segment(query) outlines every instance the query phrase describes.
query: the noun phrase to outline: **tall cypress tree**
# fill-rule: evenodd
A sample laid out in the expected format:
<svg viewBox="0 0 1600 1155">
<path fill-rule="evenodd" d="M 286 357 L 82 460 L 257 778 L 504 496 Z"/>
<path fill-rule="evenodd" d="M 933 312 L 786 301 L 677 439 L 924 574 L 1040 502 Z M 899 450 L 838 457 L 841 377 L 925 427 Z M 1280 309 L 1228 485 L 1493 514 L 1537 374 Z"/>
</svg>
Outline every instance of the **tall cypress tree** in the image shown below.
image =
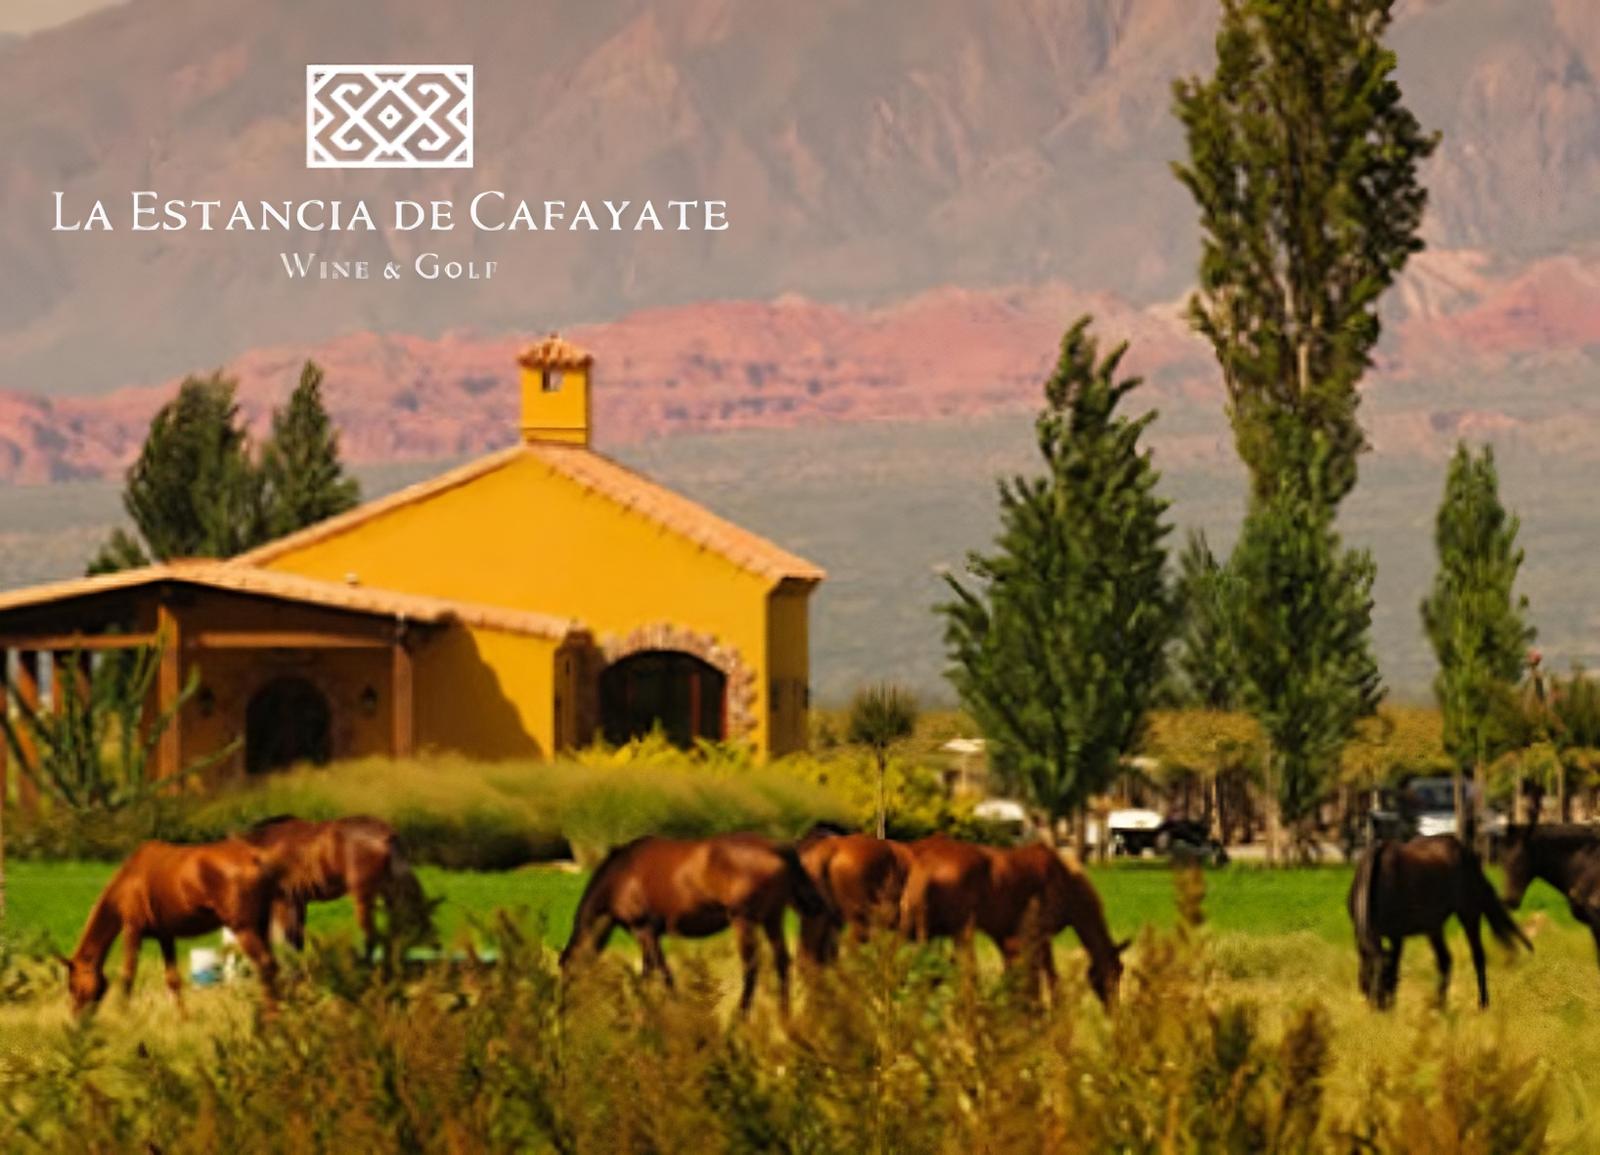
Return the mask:
<svg viewBox="0 0 1600 1155">
<path fill-rule="evenodd" d="M 1351 489 L 1365 438 L 1357 420 L 1358 386 L 1380 334 L 1379 299 L 1422 243 L 1418 233 L 1427 198 L 1416 171 L 1437 144 L 1406 107 L 1394 75 L 1396 57 L 1382 42 L 1394 0 L 1223 0 L 1214 76 L 1176 84 L 1176 111 L 1186 131 L 1189 161 L 1174 168 L 1199 207 L 1203 241 L 1199 291 L 1190 302 L 1191 320 L 1213 345 L 1221 368 L 1238 451 L 1250 471 L 1254 495 L 1269 498 L 1286 474 L 1321 467 L 1313 489 L 1335 504 Z"/>
<path fill-rule="evenodd" d="M 198 556 L 228 557 L 266 540 L 261 478 L 248 453 L 248 443 L 235 400 L 236 383 L 219 372 L 204 378 L 190 377 L 181 384 L 177 397 L 156 413 L 141 452 L 127 473 L 123 503 L 139 539 L 119 529 L 90 564 L 90 573 L 128 568 L 146 561 Z"/>
<path fill-rule="evenodd" d="M 1245 704 L 1257 719 L 1267 742 L 1265 765 L 1268 789 L 1278 806 L 1277 820 L 1291 832 L 1296 857 L 1303 861 L 1310 846 L 1316 806 L 1325 795 L 1341 751 L 1359 719 L 1374 712 L 1382 696 L 1379 672 L 1368 641 L 1375 567 L 1367 551 L 1345 551 L 1334 528 L 1333 506 L 1320 495 L 1297 484 L 1282 487 L 1269 498 L 1256 500 L 1249 511 L 1230 566 L 1249 593 L 1238 619 L 1238 646 Z M 1273 853 L 1280 853 L 1278 831 L 1273 829 Z"/>
<path fill-rule="evenodd" d="M 1174 663 L 1178 684 L 1178 697 L 1181 703 L 1210 710 L 1236 709 L 1243 695 L 1243 673 L 1239 651 L 1241 616 L 1245 608 L 1243 584 L 1231 566 L 1217 559 L 1204 533 L 1191 530 L 1179 557 L 1174 591 L 1179 623 Z"/>
<path fill-rule="evenodd" d="M 1460 442 L 1450 465 L 1434 531 L 1439 564 L 1431 592 L 1421 605 L 1423 624 L 1440 666 L 1434 689 L 1444 720 L 1444 741 L 1457 766 L 1457 814 L 1466 816 L 1460 784 L 1461 769 L 1472 768 L 1477 788 L 1477 806 L 1482 808 L 1487 763 L 1500 752 L 1507 736 L 1499 720 L 1520 676 L 1536 630 L 1527 622 L 1528 601 L 1514 590 L 1524 552 L 1516 544 L 1520 521 L 1502 505 L 1492 448 L 1485 446 L 1479 456 Z"/>
<path fill-rule="evenodd" d="M 322 395 L 323 372 L 314 362 L 307 360 L 287 407 L 274 413 L 271 435 L 262 452 L 262 469 L 265 484 L 268 534 L 275 538 L 352 508 L 359 500 L 359 483 L 345 472 L 339 455 L 338 436 L 324 405 Z"/>
<path fill-rule="evenodd" d="M 1271 743 L 1268 761 L 1283 817 L 1303 824 L 1310 801 L 1333 778 L 1336 752 L 1362 710 L 1376 707 L 1377 687 L 1369 646 L 1371 558 L 1342 548 L 1334 527 L 1336 508 L 1354 485 L 1365 438 L 1358 420 L 1359 385 L 1380 334 L 1379 300 L 1421 244 L 1419 229 L 1427 198 L 1417 170 L 1436 145 L 1402 101 L 1393 53 L 1383 45 L 1394 0 L 1223 0 L 1214 75 L 1175 85 L 1176 112 L 1185 129 L 1189 160 L 1174 169 L 1199 206 L 1203 240 L 1198 291 L 1190 302 L 1191 320 L 1213 346 L 1222 374 L 1236 447 L 1250 475 L 1250 500 L 1235 569 L 1245 586 L 1248 615 L 1244 652 L 1247 697 Z"/>
<path fill-rule="evenodd" d="M 1167 502 L 1155 493 L 1159 475 L 1139 440 L 1156 414 L 1126 417 L 1117 408 L 1140 381 L 1116 376 L 1126 345 L 1101 358 L 1085 317 L 1067 331 L 1035 430 L 1044 473 L 1033 477 L 1017 476 L 999 483 L 1001 530 L 993 553 L 968 557 L 972 586 L 947 576 L 954 599 L 942 606 L 953 684 L 989 740 L 990 759 L 1000 776 L 1056 819 L 1079 812 L 1091 796 L 1110 785 L 1123 754 L 1133 746 L 1163 669 L 1173 619 L 1166 576 Z"/>
</svg>

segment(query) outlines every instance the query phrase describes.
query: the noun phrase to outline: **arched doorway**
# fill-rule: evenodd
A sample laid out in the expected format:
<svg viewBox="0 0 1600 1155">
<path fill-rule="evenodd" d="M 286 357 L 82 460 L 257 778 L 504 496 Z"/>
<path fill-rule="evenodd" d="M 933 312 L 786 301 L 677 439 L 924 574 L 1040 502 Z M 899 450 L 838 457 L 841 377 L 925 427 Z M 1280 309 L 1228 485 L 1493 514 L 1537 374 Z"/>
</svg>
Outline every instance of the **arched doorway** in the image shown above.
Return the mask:
<svg viewBox="0 0 1600 1155">
<path fill-rule="evenodd" d="M 284 676 L 269 681 L 250 699 L 246 714 L 246 770 L 252 774 L 263 773 L 304 762 L 323 764 L 331 758 L 331 711 L 326 698 L 312 683 L 302 677 Z"/>
<path fill-rule="evenodd" d="M 726 675 L 703 660 L 685 652 L 649 649 L 623 658 L 607 667 L 600 679 L 601 728 L 607 742 L 617 746 L 649 733 L 658 725 L 672 744 L 687 748 L 697 739 L 720 741 L 725 737 Z"/>
</svg>

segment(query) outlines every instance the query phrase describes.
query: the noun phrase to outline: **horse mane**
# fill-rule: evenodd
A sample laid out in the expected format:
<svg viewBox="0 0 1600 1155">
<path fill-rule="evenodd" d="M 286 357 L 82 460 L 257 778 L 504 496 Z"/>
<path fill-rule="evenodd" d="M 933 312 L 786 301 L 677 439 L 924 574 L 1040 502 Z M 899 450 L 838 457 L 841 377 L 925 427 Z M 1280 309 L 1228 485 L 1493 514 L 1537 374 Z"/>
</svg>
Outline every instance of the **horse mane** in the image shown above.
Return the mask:
<svg viewBox="0 0 1600 1155">
<path fill-rule="evenodd" d="M 1524 837 L 1530 841 L 1563 849 L 1576 849 L 1591 846 L 1600 846 L 1600 827 L 1574 823 L 1558 824 L 1536 824 L 1514 827 L 1512 837 Z"/>
<path fill-rule="evenodd" d="M 260 819 L 246 828 L 246 834 L 254 834 L 263 832 L 271 828 L 290 822 L 300 820 L 297 815 L 289 813 L 283 813 Z"/>
</svg>

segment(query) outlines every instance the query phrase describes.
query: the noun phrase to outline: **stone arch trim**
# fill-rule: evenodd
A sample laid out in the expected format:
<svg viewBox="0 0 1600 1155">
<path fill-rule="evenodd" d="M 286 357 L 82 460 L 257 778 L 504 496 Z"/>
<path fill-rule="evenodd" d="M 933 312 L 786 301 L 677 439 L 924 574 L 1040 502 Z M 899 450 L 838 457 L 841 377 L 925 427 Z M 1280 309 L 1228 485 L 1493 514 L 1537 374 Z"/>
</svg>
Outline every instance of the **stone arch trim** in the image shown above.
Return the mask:
<svg viewBox="0 0 1600 1155">
<path fill-rule="evenodd" d="M 607 636 L 599 648 L 605 666 L 646 651 L 675 651 L 690 654 L 721 672 L 726 677 L 726 738 L 731 741 L 753 738 L 757 723 L 758 690 L 755 671 L 735 647 L 720 642 L 713 634 L 695 631 L 668 623 L 652 623 L 635 629 L 624 635 Z"/>
</svg>

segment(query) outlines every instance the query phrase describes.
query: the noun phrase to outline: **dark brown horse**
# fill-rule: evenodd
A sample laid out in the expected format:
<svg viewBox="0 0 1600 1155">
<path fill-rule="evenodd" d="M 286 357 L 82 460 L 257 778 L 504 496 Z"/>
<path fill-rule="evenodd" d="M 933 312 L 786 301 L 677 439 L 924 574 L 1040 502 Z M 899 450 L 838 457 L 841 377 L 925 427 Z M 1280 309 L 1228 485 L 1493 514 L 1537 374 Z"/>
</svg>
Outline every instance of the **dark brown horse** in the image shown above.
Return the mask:
<svg viewBox="0 0 1600 1155">
<path fill-rule="evenodd" d="M 660 944 L 661 936 L 706 937 L 733 926 L 744 973 L 740 1009 L 747 1011 L 754 994 L 759 964 L 759 933 L 764 932 L 772 950 L 783 1009 L 788 1007 L 789 954 L 783 932 L 784 911 L 793 905 L 803 918 L 825 911 L 826 904 L 792 847 L 753 834 L 731 834 L 695 840 L 643 837 L 612 851 L 593 873 L 580 900 L 571 935 L 560 959 L 564 970 L 582 955 L 600 953 L 615 928 L 626 928 L 640 945 L 645 974 L 658 970 L 670 988 L 673 979 Z"/>
<path fill-rule="evenodd" d="M 276 853 L 285 866 L 273 912 L 273 925 L 296 950 L 303 949 L 306 909 L 309 903 L 331 901 L 350 894 L 364 939 L 366 957 L 370 960 L 377 944 L 374 914 L 377 899 L 383 899 L 393 931 L 397 918 L 406 920 L 408 932 L 427 929 L 428 913 L 426 898 L 401 849 L 397 835 L 391 826 L 375 818 L 359 816 L 326 821 L 311 821 L 285 815 L 259 821 L 242 836 L 248 843 Z"/>
<path fill-rule="evenodd" d="M 1429 938 L 1439 970 L 1438 999 L 1444 1005 L 1453 961 L 1444 940 L 1444 925 L 1453 914 L 1465 932 L 1477 978 L 1480 1008 L 1489 1004 L 1481 923 L 1486 920 L 1498 941 L 1509 947 L 1520 941 L 1531 950 L 1533 946 L 1512 919 L 1486 877 L 1478 857 L 1451 835 L 1436 835 L 1403 842 L 1381 841 L 1364 851 L 1359 859 L 1348 902 L 1360 955 L 1360 987 L 1369 1000 L 1380 1009 L 1393 1005 L 1404 939 L 1417 934 Z"/>
<path fill-rule="evenodd" d="M 910 850 L 901 843 L 819 826 L 805 836 L 796 847 L 807 871 L 827 901 L 826 909 L 802 918 L 801 943 L 803 954 L 811 962 L 822 964 L 836 957 L 840 932 L 848 926 L 856 942 L 864 942 L 874 928 L 897 928 L 901 896 L 913 864 Z"/>
<path fill-rule="evenodd" d="M 121 977 L 124 994 L 131 993 L 143 941 L 150 937 L 158 941 L 165 965 L 167 987 L 181 1004 L 181 982 L 175 941 L 229 929 L 258 971 L 269 1003 L 274 999 L 276 968 L 268 936 L 281 867 L 272 854 L 233 838 L 222 842 L 188 846 L 152 841 L 141 844 L 122 865 L 96 901 L 74 955 L 60 960 L 67 968 L 69 993 L 77 1013 L 99 1002 L 107 991 L 104 962 L 119 934 L 123 937 L 124 960 Z"/>
<path fill-rule="evenodd" d="M 1544 880 L 1564 895 L 1575 918 L 1590 929 L 1600 953 L 1600 834 L 1593 827 L 1562 824 L 1513 827 L 1509 830 L 1503 848 L 1502 863 L 1505 874 L 1504 901 L 1513 909 L 1519 907 L 1527 889 L 1536 878 Z"/>
<path fill-rule="evenodd" d="M 910 844 L 914 865 L 902 899 L 902 924 L 918 942 L 934 937 L 952 937 L 967 951 L 974 931 L 980 931 L 997 944 L 1008 966 L 1025 965 L 1033 988 L 1043 980 L 1054 993 L 1056 978 L 1053 951 L 1053 938 L 1070 926 L 1090 957 L 1090 987 L 1107 1007 L 1114 1004 L 1123 968 L 1121 957 L 1130 943 L 1112 941 L 1099 896 L 1080 867 L 1066 863 L 1052 848 L 1039 844 L 1006 850 L 982 847 L 938 836 Z"/>
</svg>

